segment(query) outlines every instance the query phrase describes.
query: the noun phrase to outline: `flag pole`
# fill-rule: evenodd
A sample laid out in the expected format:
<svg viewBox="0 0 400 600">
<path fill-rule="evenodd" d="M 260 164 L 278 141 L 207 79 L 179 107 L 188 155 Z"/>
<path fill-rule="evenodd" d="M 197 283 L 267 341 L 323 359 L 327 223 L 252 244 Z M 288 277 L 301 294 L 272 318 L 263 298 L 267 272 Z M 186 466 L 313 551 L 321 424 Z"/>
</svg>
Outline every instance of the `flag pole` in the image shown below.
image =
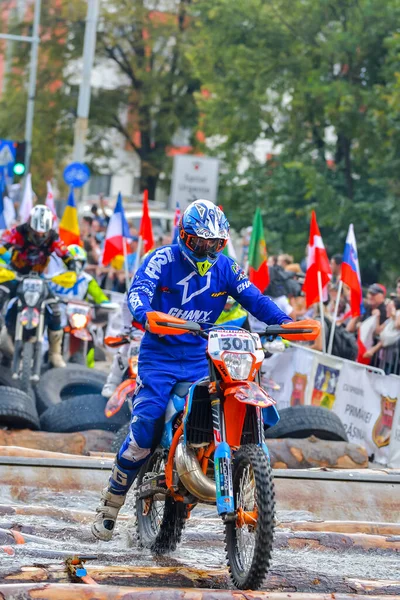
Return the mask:
<svg viewBox="0 0 400 600">
<path fill-rule="evenodd" d="M 140 257 L 142 250 L 143 244 L 143 240 L 142 236 L 139 236 L 137 249 L 136 254 L 136 258 L 134 267 L 134 271 L 133 275 L 135 275 L 140 265 Z"/>
<path fill-rule="evenodd" d="M 127 252 L 126 239 L 123 235 L 123 247 L 124 263 L 125 279 L 126 291 L 128 291 L 130 286 L 129 270 L 127 262 Z"/>
<path fill-rule="evenodd" d="M 323 297 L 322 282 L 321 271 L 318 271 L 317 274 L 318 278 L 319 300 L 319 304 L 321 320 L 322 347 L 322 350 L 323 354 L 326 354 L 326 346 L 325 325 L 324 314 Z"/>
<path fill-rule="evenodd" d="M 338 291 L 336 300 L 334 313 L 333 320 L 331 327 L 327 353 L 332 354 L 334 335 L 335 330 L 340 300 L 343 284 L 342 280 L 340 280 L 339 283 Z"/>
</svg>

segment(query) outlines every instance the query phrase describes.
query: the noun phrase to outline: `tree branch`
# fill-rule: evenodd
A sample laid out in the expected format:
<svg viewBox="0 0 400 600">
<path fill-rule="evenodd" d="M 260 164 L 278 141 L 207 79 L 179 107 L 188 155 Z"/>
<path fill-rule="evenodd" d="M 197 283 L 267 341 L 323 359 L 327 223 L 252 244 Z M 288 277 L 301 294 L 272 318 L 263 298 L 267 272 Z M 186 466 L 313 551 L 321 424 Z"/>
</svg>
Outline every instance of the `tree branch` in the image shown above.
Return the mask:
<svg viewBox="0 0 400 600">
<path fill-rule="evenodd" d="M 125 54 L 119 45 L 112 47 L 103 44 L 104 49 L 109 58 L 115 62 L 120 68 L 129 78 L 136 89 L 140 87 L 140 83 L 136 77 L 133 70 L 131 65 L 127 59 Z M 117 49 L 121 56 L 122 60 L 119 59 L 115 51 Z"/>
<path fill-rule="evenodd" d="M 140 156 L 141 152 L 140 153 L 140 148 L 135 144 L 131 136 L 124 126 L 122 124 L 117 115 L 113 115 L 112 120 L 116 129 L 123 135 L 126 140 L 130 145 L 135 152 Z"/>
</svg>

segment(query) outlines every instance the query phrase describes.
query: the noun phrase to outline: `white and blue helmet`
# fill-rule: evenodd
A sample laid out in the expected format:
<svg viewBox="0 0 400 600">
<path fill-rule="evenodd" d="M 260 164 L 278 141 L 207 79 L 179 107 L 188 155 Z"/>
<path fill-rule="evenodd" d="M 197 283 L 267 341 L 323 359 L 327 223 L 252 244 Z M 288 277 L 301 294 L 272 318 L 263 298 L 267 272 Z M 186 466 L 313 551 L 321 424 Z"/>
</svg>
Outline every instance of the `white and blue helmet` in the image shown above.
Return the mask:
<svg viewBox="0 0 400 600">
<path fill-rule="evenodd" d="M 193 202 L 187 207 L 182 216 L 179 225 L 179 244 L 181 251 L 198 272 L 202 276 L 206 274 L 211 267 L 216 263 L 229 238 L 229 223 L 222 210 L 210 201 L 202 199 Z"/>
</svg>

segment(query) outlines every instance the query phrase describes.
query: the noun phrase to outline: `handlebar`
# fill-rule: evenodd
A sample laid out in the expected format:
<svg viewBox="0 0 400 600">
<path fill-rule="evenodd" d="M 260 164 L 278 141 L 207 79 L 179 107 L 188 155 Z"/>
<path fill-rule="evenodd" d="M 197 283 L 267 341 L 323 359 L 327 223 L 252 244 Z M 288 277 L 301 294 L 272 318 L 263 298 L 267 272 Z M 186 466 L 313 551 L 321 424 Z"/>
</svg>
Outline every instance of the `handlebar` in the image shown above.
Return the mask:
<svg viewBox="0 0 400 600">
<path fill-rule="evenodd" d="M 159 312 L 153 312 L 147 313 L 148 325 L 150 332 L 161 335 L 179 335 L 188 332 L 199 335 L 206 340 L 208 337 L 208 332 L 202 330 L 199 323 L 188 321 Z M 310 319 L 297 322 L 290 322 L 279 325 L 271 325 L 267 326 L 264 335 L 271 337 L 276 337 L 280 336 L 288 340 L 305 341 L 315 340 L 318 336 L 320 332 L 321 324 L 317 321 Z"/>
</svg>

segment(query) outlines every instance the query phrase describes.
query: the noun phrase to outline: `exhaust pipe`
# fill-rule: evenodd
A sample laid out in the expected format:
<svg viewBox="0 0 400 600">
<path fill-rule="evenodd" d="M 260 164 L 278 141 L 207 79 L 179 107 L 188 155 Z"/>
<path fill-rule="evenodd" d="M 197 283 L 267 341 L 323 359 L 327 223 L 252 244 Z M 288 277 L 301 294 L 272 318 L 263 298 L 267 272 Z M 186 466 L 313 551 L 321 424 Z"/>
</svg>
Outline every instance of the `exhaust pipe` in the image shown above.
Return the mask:
<svg viewBox="0 0 400 600">
<path fill-rule="evenodd" d="M 203 472 L 195 454 L 193 449 L 187 447 L 181 438 L 175 453 L 175 461 L 178 474 L 184 486 L 190 493 L 204 502 L 215 503 L 216 499 L 216 486 L 215 482 L 207 477 Z"/>
</svg>

